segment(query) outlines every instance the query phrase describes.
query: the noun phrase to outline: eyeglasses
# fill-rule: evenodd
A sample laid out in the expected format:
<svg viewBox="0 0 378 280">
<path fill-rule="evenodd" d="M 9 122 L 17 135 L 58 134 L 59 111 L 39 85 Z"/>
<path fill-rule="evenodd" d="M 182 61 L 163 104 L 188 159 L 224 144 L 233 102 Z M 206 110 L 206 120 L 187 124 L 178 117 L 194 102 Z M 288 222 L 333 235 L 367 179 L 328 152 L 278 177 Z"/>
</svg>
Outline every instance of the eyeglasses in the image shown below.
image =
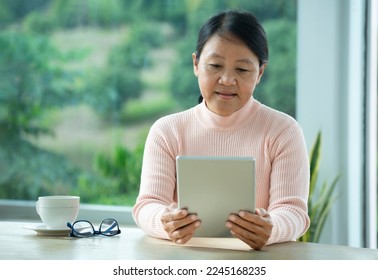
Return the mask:
<svg viewBox="0 0 378 280">
<path fill-rule="evenodd" d="M 121 230 L 119 228 L 118 222 L 114 219 L 108 218 L 109 219 L 104 219 L 101 223 L 98 231 L 95 230 L 94 227 L 91 222 L 90 222 L 86 220 L 80 220 L 76 221 L 72 224 L 68 222 L 67 225 L 71 230 L 70 236 L 73 237 L 79 237 L 81 238 L 86 237 L 90 237 L 94 235 L 114 236 L 121 233 Z"/>
</svg>

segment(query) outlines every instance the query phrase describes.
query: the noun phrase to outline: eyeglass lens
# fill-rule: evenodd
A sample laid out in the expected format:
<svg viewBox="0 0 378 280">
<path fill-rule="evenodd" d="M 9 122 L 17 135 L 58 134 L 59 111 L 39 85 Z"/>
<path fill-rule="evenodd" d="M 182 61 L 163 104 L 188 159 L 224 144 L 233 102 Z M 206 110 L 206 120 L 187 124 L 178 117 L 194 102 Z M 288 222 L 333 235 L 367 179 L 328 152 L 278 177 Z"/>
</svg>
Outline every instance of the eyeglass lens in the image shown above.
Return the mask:
<svg viewBox="0 0 378 280">
<path fill-rule="evenodd" d="M 89 237 L 95 234 L 95 231 L 91 223 L 87 221 L 79 221 L 75 223 L 74 223 L 72 227 L 73 233 L 75 236 L 82 237 Z"/>
<path fill-rule="evenodd" d="M 101 224 L 99 230 L 100 234 L 109 236 L 118 234 L 120 232 L 118 224 L 114 219 L 105 219 Z"/>
</svg>

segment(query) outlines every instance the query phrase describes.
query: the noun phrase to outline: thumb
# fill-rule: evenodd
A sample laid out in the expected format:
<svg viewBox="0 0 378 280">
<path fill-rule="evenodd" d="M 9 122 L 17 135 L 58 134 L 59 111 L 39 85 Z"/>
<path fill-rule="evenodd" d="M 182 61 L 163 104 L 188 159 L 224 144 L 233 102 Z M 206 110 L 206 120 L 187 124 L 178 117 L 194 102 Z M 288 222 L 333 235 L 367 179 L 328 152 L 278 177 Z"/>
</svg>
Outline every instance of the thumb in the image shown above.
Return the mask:
<svg viewBox="0 0 378 280">
<path fill-rule="evenodd" d="M 255 212 L 256 214 L 262 217 L 267 216 L 268 214 L 268 213 L 265 209 L 261 208 L 257 208 Z"/>
</svg>

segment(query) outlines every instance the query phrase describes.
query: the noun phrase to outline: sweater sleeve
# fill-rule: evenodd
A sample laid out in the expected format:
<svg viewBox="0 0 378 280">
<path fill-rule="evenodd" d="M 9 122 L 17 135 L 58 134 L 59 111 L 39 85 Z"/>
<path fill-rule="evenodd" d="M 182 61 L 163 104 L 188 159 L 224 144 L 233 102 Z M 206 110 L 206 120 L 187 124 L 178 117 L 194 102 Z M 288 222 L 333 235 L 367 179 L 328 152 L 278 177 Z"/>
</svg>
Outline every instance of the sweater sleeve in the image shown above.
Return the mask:
<svg viewBox="0 0 378 280">
<path fill-rule="evenodd" d="M 309 192 L 309 163 L 307 151 L 302 131 L 298 124 L 295 122 L 282 131 L 271 145 L 269 155 L 272 161 L 272 168 L 270 176 L 269 206 L 267 210 L 270 213 L 273 225 L 272 234 L 268 242 L 268 244 L 295 240 L 306 232 L 310 225 L 310 221 L 308 214 L 307 204 Z"/>
<path fill-rule="evenodd" d="M 167 143 L 167 139 L 161 132 L 158 125 L 154 124 L 151 128 L 147 138 L 144 152 L 140 188 L 138 197 L 133 209 L 133 216 L 136 223 L 146 234 L 155 237 L 168 239 L 168 235 L 164 229 L 160 219 L 165 210 L 174 204 L 176 180 L 175 175 L 175 158 Z"/>
</svg>

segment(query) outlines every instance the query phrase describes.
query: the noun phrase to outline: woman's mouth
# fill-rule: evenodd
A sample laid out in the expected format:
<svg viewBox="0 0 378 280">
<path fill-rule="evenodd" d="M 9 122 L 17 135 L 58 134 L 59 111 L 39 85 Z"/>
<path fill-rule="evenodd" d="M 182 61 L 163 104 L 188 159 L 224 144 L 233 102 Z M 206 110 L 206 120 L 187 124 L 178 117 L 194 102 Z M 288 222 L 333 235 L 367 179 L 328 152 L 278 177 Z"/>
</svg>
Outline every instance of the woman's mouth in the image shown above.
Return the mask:
<svg viewBox="0 0 378 280">
<path fill-rule="evenodd" d="M 231 99 L 235 97 L 236 96 L 238 95 L 234 93 L 217 92 L 216 91 L 217 96 L 221 97 L 219 98 L 227 99 Z"/>
</svg>

